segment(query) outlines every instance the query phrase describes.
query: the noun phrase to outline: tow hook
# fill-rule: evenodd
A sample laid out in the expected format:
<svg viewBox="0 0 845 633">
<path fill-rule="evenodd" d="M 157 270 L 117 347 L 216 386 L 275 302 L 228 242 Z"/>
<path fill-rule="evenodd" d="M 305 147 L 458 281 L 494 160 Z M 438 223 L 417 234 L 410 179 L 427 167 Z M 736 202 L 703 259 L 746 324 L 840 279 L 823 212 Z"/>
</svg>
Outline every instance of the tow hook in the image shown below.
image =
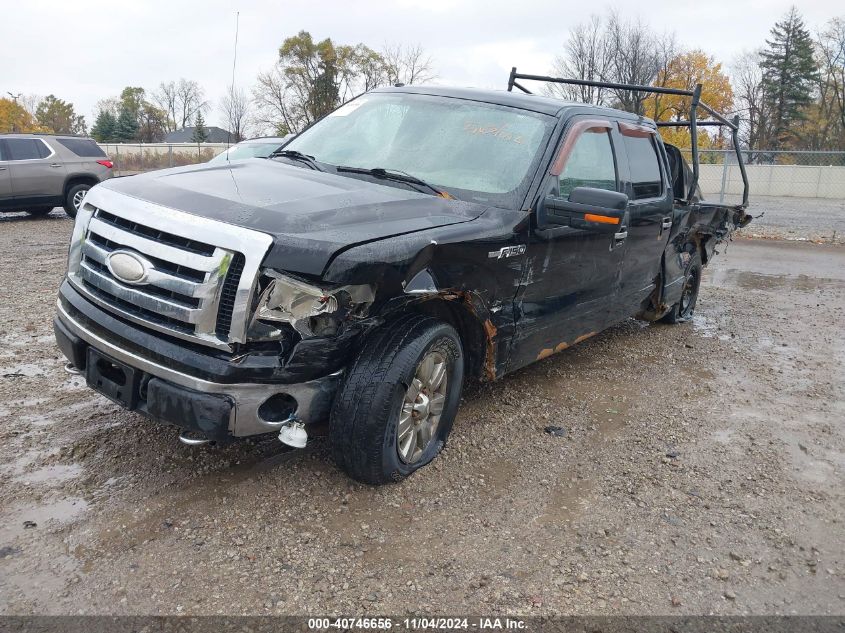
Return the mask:
<svg viewBox="0 0 845 633">
<path fill-rule="evenodd" d="M 198 437 L 189 435 L 190 432 L 187 431 L 180 434 L 178 439 L 182 443 L 189 446 L 198 446 L 207 444 L 211 442 L 211 440 L 205 437 L 200 436 Z"/>
<path fill-rule="evenodd" d="M 281 428 L 278 438 L 283 444 L 296 448 L 305 448 L 308 437 L 304 423 L 293 415 Z"/>
</svg>

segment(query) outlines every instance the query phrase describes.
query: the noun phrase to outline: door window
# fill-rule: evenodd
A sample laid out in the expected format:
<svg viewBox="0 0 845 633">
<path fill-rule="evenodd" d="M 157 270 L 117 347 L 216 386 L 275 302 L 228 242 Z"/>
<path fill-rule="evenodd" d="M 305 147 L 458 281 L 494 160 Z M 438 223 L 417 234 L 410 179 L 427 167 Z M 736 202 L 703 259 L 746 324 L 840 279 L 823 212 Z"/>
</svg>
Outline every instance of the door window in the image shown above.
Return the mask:
<svg viewBox="0 0 845 633">
<path fill-rule="evenodd" d="M 653 134 L 635 136 L 623 134 L 624 143 L 628 159 L 634 196 L 634 200 L 659 197 L 663 192 L 663 180 L 654 141 Z"/>
<path fill-rule="evenodd" d="M 577 187 L 590 187 L 615 191 L 617 187 L 617 174 L 609 131 L 603 128 L 590 128 L 580 135 L 576 141 L 559 177 L 560 185 L 560 195 L 565 198 Z"/>
<path fill-rule="evenodd" d="M 39 139 L 15 138 L 8 138 L 6 141 L 7 158 L 12 161 L 38 159 L 47 157 L 51 153 L 48 147 Z"/>
</svg>

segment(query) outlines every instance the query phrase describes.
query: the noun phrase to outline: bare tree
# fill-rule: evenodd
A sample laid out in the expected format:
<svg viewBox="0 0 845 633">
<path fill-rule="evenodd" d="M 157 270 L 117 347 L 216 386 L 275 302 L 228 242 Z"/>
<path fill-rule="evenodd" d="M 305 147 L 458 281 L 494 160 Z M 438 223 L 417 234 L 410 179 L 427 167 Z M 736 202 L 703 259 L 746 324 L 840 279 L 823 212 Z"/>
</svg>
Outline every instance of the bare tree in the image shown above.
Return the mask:
<svg viewBox="0 0 845 633">
<path fill-rule="evenodd" d="M 646 23 L 639 20 L 623 20 L 617 12 L 611 11 L 607 17 L 606 35 L 610 52 L 610 72 L 613 82 L 641 85 L 650 85 L 656 79 L 660 69 L 666 67 L 671 59 L 678 53 L 673 34 L 655 35 Z M 647 93 L 620 89 L 614 91 L 619 106 L 623 109 L 640 114 L 644 114 L 643 104 L 648 97 Z"/>
<path fill-rule="evenodd" d="M 594 81 L 649 85 L 657 78 L 660 71 L 667 68 L 669 63 L 679 52 L 674 33 L 657 34 L 645 23 L 640 20 L 625 20 L 615 11 L 610 11 L 605 18 L 593 15 L 589 21 L 578 25 L 572 29 L 564 46 L 564 53 L 554 61 L 553 72 L 558 76 Z M 649 95 L 628 90 L 556 84 L 546 88 L 547 93 L 569 99 L 602 105 L 613 105 L 644 115 L 644 103 Z"/>
<path fill-rule="evenodd" d="M 36 111 L 38 104 L 44 99 L 40 96 L 35 94 L 26 94 L 19 99 L 20 103 L 24 108 L 29 113 L 33 116 L 35 116 Z"/>
<path fill-rule="evenodd" d="M 737 112 L 741 114 L 742 126 L 740 133 L 740 139 L 744 145 L 750 149 L 757 149 L 764 148 L 769 142 L 771 134 L 771 126 L 769 109 L 764 87 L 763 75 L 760 63 L 761 56 L 759 51 L 745 52 L 732 63 L 732 80 L 735 97 L 735 107 Z"/>
<path fill-rule="evenodd" d="M 181 122 L 181 129 L 190 126 L 196 115 L 200 111 L 204 112 L 208 109 L 208 104 L 205 99 L 205 93 L 202 87 L 194 80 L 187 80 L 182 77 L 176 85 L 176 93 L 179 119 L 175 119 Z"/>
<path fill-rule="evenodd" d="M 166 113 L 165 128 L 166 132 L 171 132 L 177 129 L 177 120 L 178 100 L 175 81 L 161 82 L 157 91 L 152 95 L 152 99 L 159 108 Z"/>
<path fill-rule="evenodd" d="M 232 134 L 232 142 L 239 142 L 246 137 L 246 128 L 248 124 L 251 109 L 249 100 L 244 90 L 231 85 L 220 101 L 220 112 L 223 117 L 228 129 Z"/>
<path fill-rule="evenodd" d="M 611 54 L 600 16 L 593 15 L 588 22 L 579 24 L 570 30 L 568 38 L 564 46 L 564 54 L 556 58 L 553 64 L 553 72 L 554 76 L 593 81 L 607 80 Z M 545 89 L 549 95 L 591 104 L 604 105 L 610 92 L 606 89 L 589 86 L 575 86 L 563 84 L 549 84 Z"/>
<path fill-rule="evenodd" d="M 154 103 L 167 114 L 166 131 L 172 131 L 190 126 L 199 111 L 205 113 L 208 109 L 209 105 L 205 98 L 204 89 L 195 81 L 182 78 L 177 81 L 162 82 L 157 90 L 152 96 Z"/>
<path fill-rule="evenodd" d="M 253 89 L 253 101 L 256 108 L 255 121 L 263 127 L 271 129 L 276 134 L 296 133 L 300 132 L 302 116 L 297 113 L 296 106 L 291 99 L 290 92 L 284 75 L 279 65 L 275 65 L 272 69 L 266 72 L 258 73 L 257 84 Z"/>
<path fill-rule="evenodd" d="M 427 54 L 420 44 L 411 45 L 395 44 L 384 45 L 381 55 L 385 62 L 388 84 L 402 83 L 407 85 L 431 82 L 437 78 L 431 56 Z"/>
<path fill-rule="evenodd" d="M 820 103 L 830 108 L 829 117 L 835 120 L 838 128 L 835 141 L 840 147 L 845 143 L 845 18 L 833 18 L 827 24 L 825 30 L 818 35 L 817 54 L 819 61 L 821 80 L 820 90 L 821 96 Z"/>
</svg>

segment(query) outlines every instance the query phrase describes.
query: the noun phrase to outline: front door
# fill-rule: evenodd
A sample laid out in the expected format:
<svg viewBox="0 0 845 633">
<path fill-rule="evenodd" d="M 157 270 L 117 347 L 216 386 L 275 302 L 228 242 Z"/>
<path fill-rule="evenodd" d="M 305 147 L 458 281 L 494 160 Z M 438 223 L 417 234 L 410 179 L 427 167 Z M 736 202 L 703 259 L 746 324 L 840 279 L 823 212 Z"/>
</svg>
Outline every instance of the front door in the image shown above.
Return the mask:
<svg viewBox="0 0 845 633">
<path fill-rule="evenodd" d="M 564 349 L 600 331 L 614 321 L 613 302 L 618 293 L 622 265 L 626 243 L 613 234 L 601 233 L 564 226 L 544 226 L 535 221 L 527 251 L 527 259 L 522 287 L 516 301 L 518 322 L 510 369 L 515 369 Z M 565 197 L 576 187 L 583 186 L 619 191 L 620 182 L 615 155 L 611 121 L 602 119 L 577 117 L 569 123 L 550 171 L 547 184 L 540 192 L 541 199 L 550 194 Z"/>
<path fill-rule="evenodd" d="M 8 164 L 11 177 L 13 193 L 15 197 L 34 201 L 39 198 L 58 197 L 62 194 L 66 171 L 53 150 L 40 138 L 6 138 L 5 143 L 9 161 Z"/>
</svg>

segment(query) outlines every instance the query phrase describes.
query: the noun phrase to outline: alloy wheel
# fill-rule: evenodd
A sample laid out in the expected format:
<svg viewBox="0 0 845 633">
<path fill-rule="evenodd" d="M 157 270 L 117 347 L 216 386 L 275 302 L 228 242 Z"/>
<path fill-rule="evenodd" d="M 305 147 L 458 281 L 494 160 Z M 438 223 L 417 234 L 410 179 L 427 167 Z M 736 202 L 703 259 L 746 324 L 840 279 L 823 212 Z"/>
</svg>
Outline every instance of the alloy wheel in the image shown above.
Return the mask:
<svg viewBox="0 0 845 633">
<path fill-rule="evenodd" d="M 444 407 L 448 382 L 448 367 L 446 358 L 440 351 L 430 351 L 422 359 L 418 365 L 414 376 L 406 392 L 403 402 L 397 429 L 397 448 L 400 459 L 407 464 L 414 463 L 420 459 L 435 437 Z"/>
<path fill-rule="evenodd" d="M 72 199 L 72 203 L 74 207 L 77 211 L 79 210 L 82 202 L 88 190 L 80 190 L 75 193 Z"/>
</svg>

